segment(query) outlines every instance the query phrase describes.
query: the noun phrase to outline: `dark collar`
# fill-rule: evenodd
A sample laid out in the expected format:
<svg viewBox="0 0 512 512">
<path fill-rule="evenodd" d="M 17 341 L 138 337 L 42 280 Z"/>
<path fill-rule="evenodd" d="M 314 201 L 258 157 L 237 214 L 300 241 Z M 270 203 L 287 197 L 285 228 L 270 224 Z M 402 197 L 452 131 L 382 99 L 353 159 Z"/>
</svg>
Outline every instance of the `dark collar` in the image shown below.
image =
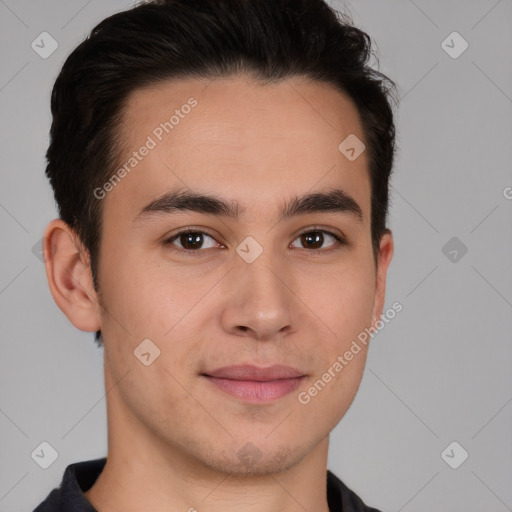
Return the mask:
<svg viewBox="0 0 512 512">
<path fill-rule="evenodd" d="M 74 463 L 67 466 L 60 487 L 52 490 L 48 496 L 33 512 L 98 512 L 83 494 L 90 489 L 102 471 L 106 463 L 106 457 L 92 460 Z M 330 512 L 380 512 L 376 509 L 367 507 L 361 499 L 352 491 L 331 471 L 327 469 L 327 498 Z"/>
</svg>

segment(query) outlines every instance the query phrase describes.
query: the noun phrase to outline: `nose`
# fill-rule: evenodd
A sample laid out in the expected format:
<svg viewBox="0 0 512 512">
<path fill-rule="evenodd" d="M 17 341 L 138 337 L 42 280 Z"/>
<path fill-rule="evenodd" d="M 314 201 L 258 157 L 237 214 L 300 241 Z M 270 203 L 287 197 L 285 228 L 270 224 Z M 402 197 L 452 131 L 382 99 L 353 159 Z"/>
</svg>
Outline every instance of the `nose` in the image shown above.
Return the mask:
<svg viewBox="0 0 512 512">
<path fill-rule="evenodd" d="M 221 320 L 224 330 L 230 334 L 241 336 L 248 336 L 258 340 L 267 340 L 286 334 L 292 330 L 292 311 L 297 300 L 294 296 L 290 273 L 285 270 L 285 263 L 278 263 L 272 260 L 270 253 L 264 251 L 254 262 L 248 263 L 241 259 L 235 263 L 235 267 L 230 273 Z"/>
</svg>

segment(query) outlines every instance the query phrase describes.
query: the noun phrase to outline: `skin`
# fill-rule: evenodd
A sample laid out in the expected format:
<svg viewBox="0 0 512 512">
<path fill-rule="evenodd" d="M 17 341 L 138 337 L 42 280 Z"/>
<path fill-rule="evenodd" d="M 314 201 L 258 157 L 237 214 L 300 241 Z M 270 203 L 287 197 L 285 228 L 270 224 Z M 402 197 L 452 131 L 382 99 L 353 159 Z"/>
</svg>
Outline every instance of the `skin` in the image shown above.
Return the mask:
<svg viewBox="0 0 512 512">
<path fill-rule="evenodd" d="M 45 232 L 46 269 L 51 293 L 60 308 L 78 329 L 93 332 L 101 328 L 104 340 L 104 361 L 108 427 L 108 464 L 86 496 L 100 512 L 154 510 L 243 511 L 328 511 L 325 488 L 329 435 L 350 407 L 359 387 L 366 360 L 366 346 L 305 406 L 296 397 L 319 379 L 365 328 L 370 328 L 383 312 L 387 271 L 393 254 L 393 239 L 389 229 L 381 240 L 377 268 L 373 260 L 370 231 L 370 184 L 366 153 L 350 162 L 337 147 L 351 133 L 364 140 L 359 114 L 351 101 L 330 85 L 296 79 L 269 86 L 256 84 L 249 76 L 239 75 L 226 80 L 168 82 L 135 91 L 126 106 L 122 133 L 127 151 L 119 161 L 141 146 L 154 129 L 193 95 L 199 103 L 104 199 L 98 294 L 93 288 L 87 252 L 71 229 L 58 218 L 50 223 Z M 266 367 L 279 362 L 302 370 L 307 376 L 299 389 L 269 404 L 249 404 L 223 393 L 199 374 L 218 367 L 246 362 Z M 192 212 L 162 214 L 134 221 L 141 208 L 170 189 L 188 189 L 238 201 L 246 210 L 237 220 Z M 361 223 L 352 214 L 314 213 L 276 221 L 279 204 L 292 196 L 324 191 L 340 187 L 357 201 L 364 213 Z M 189 258 L 172 250 L 188 242 L 178 237 L 172 246 L 163 242 L 179 229 L 191 226 L 204 231 L 203 245 Z M 326 253 L 336 241 L 328 235 L 313 249 L 300 235 L 317 224 L 345 236 L 348 243 Z M 234 250 L 249 235 L 263 247 L 263 253 L 250 265 Z M 148 337 L 162 353 L 149 367 L 142 364 L 133 352 Z M 244 464 L 236 453 L 250 441 L 260 457 Z"/>
</svg>

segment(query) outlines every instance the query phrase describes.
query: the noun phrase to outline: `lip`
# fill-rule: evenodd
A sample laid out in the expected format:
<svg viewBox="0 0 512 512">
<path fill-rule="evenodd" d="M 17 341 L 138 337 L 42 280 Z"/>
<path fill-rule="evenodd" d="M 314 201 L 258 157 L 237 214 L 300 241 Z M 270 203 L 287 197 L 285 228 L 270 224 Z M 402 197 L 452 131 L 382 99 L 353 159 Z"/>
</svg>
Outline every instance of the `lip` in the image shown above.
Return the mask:
<svg viewBox="0 0 512 512">
<path fill-rule="evenodd" d="M 263 368 L 252 365 L 236 365 L 222 368 L 203 374 L 206 379 L 222 391 L 243 401 L 256 404 L 272 402 L 287 395 L 297 389 L 307 376 L 295 368 L 279 365 Z"/>
<path fill-rule="evenodd" d="M 280 365 L 275 365 L 267 367 L 260 367 L 248 364 L 246 365 L 235 365 L 219 368 L 212 371 L 205 372 L 205 375 L 212 377 L 235 380 L 253 381 L 257 381 L 261 382 L 282 379 L 290 379 L 304 376 L 305 374 L 299 370 L 288 366 Z"/>
</svg>

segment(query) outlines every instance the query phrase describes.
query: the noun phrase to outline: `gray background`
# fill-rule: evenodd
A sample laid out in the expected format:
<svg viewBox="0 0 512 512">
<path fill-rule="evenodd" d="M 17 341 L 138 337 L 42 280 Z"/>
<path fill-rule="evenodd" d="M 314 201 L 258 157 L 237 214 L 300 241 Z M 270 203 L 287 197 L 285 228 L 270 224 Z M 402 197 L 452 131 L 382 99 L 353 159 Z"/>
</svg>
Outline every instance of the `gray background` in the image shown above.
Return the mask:
<svg viewBox="0 0 512 512">
<path fill-rule="evenodd" d="M 392 182 L 390 226 L 395 236 L 395 254 L 389 273 L 386 307 L 399 300 L 404 310 L 374 338 L 362 384 L 353 406 L 332 434 L 328 466 L 370 504 L 385 511 L 512 511 L 512 309 L 511 231 L 512 188 L 512 1 L 363 0 L 346 2 L 356 25 L 367 31 L 376 43 L 381 70 L 398 83 L 401 101 L 396 117 L 399 153 Z M 2 243 L 0 277 L 0 304 L 2 333 L 0 365 L 0 511 L 31 511 L 61 480 L 64 469 L 70 463 L 107 455 L 106 413 L 101 350 L 93 343 L 93 335 L 75 329 L 54 303 L 48 288 L 43 264 L 34 252 L 48 222 L 56 216 L 52 193 L 43 172 L 50 120 L 50 89 L 65 58 L 99 20 L 132 4 L 128 0 L 103 2 L 96 0 L 0 0 L 0 64 L 1 157 L 0 222 Z M 57 460 L 45 471 L 30 456 L 41 441 L 48 441 L 59 453 Z M 57 51 L 44 60 L 30 46 L 42 31 L 48 31 L 58 43 Z M 451 469 L 440 454 L 455 440 L 470 454 L 458 469 Z M 455 30 L 470 44 L 458 58 L 451 58 L 440 44 Z M 458 261 L 452 261 L 443 248 L 452 237 L 458 237 Z M 453 461 L 460 456 L 459 448 L 450 454 Z M 461 258 L 460 245 L 467 246 L 467 253 Z M 460 40 L 450 45 L 460 49 Z"/>
</svg>

